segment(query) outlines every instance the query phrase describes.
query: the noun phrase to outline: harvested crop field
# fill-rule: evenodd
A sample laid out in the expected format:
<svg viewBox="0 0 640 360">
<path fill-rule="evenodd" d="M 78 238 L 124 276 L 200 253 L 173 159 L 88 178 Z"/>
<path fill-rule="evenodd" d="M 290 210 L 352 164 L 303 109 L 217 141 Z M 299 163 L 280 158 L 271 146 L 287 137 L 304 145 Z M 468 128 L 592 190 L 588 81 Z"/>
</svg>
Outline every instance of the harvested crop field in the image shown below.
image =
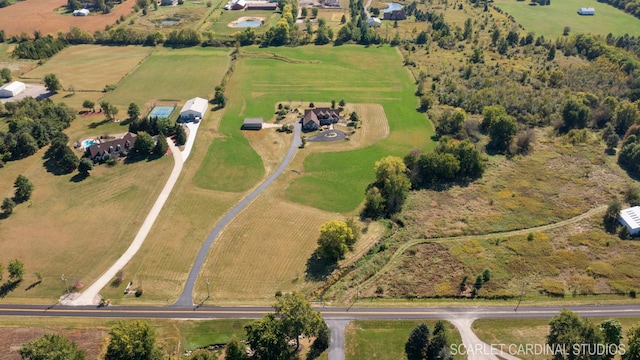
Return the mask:
<svg viewBox="0 0 640 360">
<path fill-rule="evenodd" d="M 55 13 L 56 9 L 66 5 L 66 0 L 26 0 L 4 8 L 0 8 L 0 22 L 2 28 L 8 36 L 17 35 L 24 32 L 30 35 L 35 31 L 39 31 L 44 34 L 55 34 L 59 31 L 67 32 L 72 27 L 78 27 L 86 30 L 92 33 L 97 30 L 104 30 L 105 26 L 114 24 L 121 15 L 128 15 L 131 11 L 136 2 L 130 1 L 126 1 L 116 7 L 108 14 L 92 15 L 85 17 L 76 17 L 69 15 L 60 15 Z"/>
</svg>

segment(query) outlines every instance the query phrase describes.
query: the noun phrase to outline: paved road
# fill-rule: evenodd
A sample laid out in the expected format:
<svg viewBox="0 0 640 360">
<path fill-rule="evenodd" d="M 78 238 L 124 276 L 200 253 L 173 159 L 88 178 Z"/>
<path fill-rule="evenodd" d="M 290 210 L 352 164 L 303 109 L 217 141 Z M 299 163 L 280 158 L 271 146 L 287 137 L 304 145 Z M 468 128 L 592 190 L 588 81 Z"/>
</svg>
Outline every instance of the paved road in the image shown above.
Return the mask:
<svg viewBox="0 0 640 360">
<path fill-rule="evenodd" d="M 451 307 L 415 308 L 319 307 L 315 308 L 322 313 L 325 320 L 434 320 L 477 319 L 494 318 L 498 319 L 511 318 L 549 318 L 556 315 L 565 308 L 576 312 L 582 316 L 593 317 L 640 317 L 640 305 L 630 305 L 570 306 L 565 307 L 559 306 L 540 307 L 536 306 L 521 306 L 516 313 L 513 307 Z M 261 318 L 266 312 L 273 312 L 272 307 L 255 307 L 247 306 L 219 307 L 208 306 L 196 307 L 192 306 L 184 307 L 173 306 L 167 307 L 153 307 L 145 306 L 139 307 L 111 306 L 104 308 L 93 306 L 68 306 L 56 304 L 50 305 L 26 305 L 0 304 L 0 316 L 54 316 L 116 318 L 158 318 L 181 319 L 219 319 L 223 318 L 248 319 Z"/>
<path fill-rule="evenodd" d="M 99 293 L 116 275 L 133 257 L 141 247 L 145 240 L 174 186 L 182 170 L 184 160 L 181 152 L 174 144 L 172 140 L 168 138 L 168 143 L 174 158 L 174 166 L 172 171 L 163 188 L 128 249 L 124 253 L 103 275 L 78 296 L 74 298 L 61 299 L 61 302 L 71 305 L 95 305 L 99 303 L 100 299 Z M 195 138 L 195 131 L 193 131 Z"/>
<path fill-rule="evenodd" d="M 210 248 L 220 233 L 226 226 L 231 221 L 266 188 L 283 173 L 285 169 L 293 158 L 301 142 L 300 138 L 301 126 L 298 122 L 294 124 L 295 130 L 293 136 L 292 143 L 284 159 L 276 171 L 259 186 L 244 198 L 221 219 L 215 226 L 200 249 L 189 274 L 182 293 L 174 305 L 186 307 L 193 305 L 193 292 L 197 278 L 208 254 Z"/>
</svg>

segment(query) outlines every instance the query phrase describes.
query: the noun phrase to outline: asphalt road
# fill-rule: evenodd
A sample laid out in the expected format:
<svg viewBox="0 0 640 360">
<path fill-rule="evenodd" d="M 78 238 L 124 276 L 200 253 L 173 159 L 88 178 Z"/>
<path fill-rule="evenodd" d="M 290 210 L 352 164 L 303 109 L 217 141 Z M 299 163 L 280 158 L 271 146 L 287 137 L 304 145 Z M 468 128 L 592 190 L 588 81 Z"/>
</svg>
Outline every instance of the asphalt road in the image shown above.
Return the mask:
<svg viewBox="0 0 640 360">
<path fill-rule="evenodd" d="M 456 307 L 410 308 L 326 307 L 315 308 L 321 312 L 325 320 L 436 320 L 497 318 L 549 318 L 556 315 L 565 308 L 576 312 L 582 316 L 591 317 L 640 317 L 640 305 L 603 305 L 599 306 L 551 306 L 545 307 L 521 306 L 516 313 L 513 307 Z M 271 307 L 246 307 L 242 306 L 224 307 L 203 306 L 199 307 L 190 306 L 186 307 L 173 306 L 169 307 L 135 307 L 111 306 L 102 308 L 93 306 L 35 305 L 24 305 L 0 304 L 0 316 L 32 316 L 120 318 L 158 318 L 181 319 L 212 319 L 239 318 L 250 319 L 261 318 L 265 313 L 274 311 Z"/>
<path fill-rule="evenodd" d="M 275 172 L 260 185 L 228 212 L 215 226 L 200 249 L 191 269 L 183 290 L 180 296 L 173 306 L 189 307 L 193 305 L 193 292 L 197 278 L 208 254 L 210 248 L 219 234 L 227 225 L 231 221 L 267 187 L 280 176 L 293 158 L 301 142 L 300 138 L 301 126 L 297 121 L 294 125 L 295 130 L 293 136 L 292 143 L 284 159 Z"/>
</svg>

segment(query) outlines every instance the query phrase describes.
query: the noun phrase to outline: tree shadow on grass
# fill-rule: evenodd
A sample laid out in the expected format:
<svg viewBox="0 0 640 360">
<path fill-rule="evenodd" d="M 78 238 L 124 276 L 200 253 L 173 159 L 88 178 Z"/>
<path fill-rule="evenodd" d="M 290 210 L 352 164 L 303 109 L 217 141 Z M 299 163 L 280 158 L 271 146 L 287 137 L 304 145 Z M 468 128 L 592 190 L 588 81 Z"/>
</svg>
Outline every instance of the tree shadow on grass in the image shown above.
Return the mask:
<svg viewBox="0 0 640 360">
<path fill-rule="evenodd" d="M 308 281 L 317 281 L 324 280 L 333 270 L 337 268 L 337 263 L 334 261 L 329 261 L 322 258 L 316 250 L 307 261 L 306 274 L 305 279 Z"/>
<path fill-rule="evenodd" d="M 71 182 L 78 183 L 83 181 L 89 177 L 89 174 L 79 172 L 72 177 L 71 177 L 69 181 Z"/>
<path fill-rule="evenodd" d="M 89 128 L 94 129 L 99 127 L 100 126 L 107 124 L 111 122 L 111 120 L 105 119 L 104 120 L 97 122 L 93 122 L 88 125 Z"/>
<path fill-rule="evenodd" d="M 26 291 L 28 291 L 34 288 L 38 285 L 42 283 L 42 280 L 39 280 L 35 282 L 28 286 L 25 290 Z"/>
<path fill-rule="evenodd" d="M 3 284 L 0 287 L 0 298 L 3 298 L 18 287 L 22 280 L 16 280 L 12 281 L 7 281 Z"/>
</svg>

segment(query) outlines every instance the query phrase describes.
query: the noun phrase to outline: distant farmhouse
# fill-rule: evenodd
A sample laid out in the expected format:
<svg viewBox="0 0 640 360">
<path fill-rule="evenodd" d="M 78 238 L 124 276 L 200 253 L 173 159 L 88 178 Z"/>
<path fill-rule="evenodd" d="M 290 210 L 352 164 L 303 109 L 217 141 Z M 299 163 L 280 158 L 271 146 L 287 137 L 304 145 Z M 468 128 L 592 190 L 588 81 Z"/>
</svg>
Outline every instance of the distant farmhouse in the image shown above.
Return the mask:
<svg viewBox="0 0 640 360">
<path fill-rule="evenodd" d="M 324 5 L 324 7 L 340 8 L 340 4 L 339 0 L 325 0 Z"/>
<path fill-rule="evenodd" d="M 1 87 L 0 88 L 0 98 L 8 98 L 13 97 L 17 95 L 26 89 L 26 87 L 24 83 L 17 81 L 16 81 L 6 84 Z"/>
<path fill-rule="evenodd" d="M 233 0 L 225 5 L 224 9 L 227 10 L 243 10 L 246 8 L 247 4 L 245 0 Z"/>
<path fill-rule="evenodd" d="M 315 108 L 313 109 L 305 109 L 304 115 L 301 120 L 302 124 L 302 130 L 309 131 L 317 130 L 320 126 L 324 126 L 334 124 L 338 122 L 340 118 L 341 109 L 321 108 Z"/>
<path fill-rule="evenodd" d="M 640 234 L 640 206 L 637 206 L 625 209 L 620 212 L 619 220 L 622 225 L 626 226 L 629 231 L 629 234 L 634 235 L 634 236 Z"/>
<path fill-rule="evenodd" d="M 72 16 L 87 16 L 91 13 L 90 12 L 88 9 L 84 8 L 82 9 L 74 10 L 72 14 L 74 15 Z"/>
<path fill-rule="evenodd" d="M 591 7 L 587 8 L 580 8 L 578 12 L 579 15 L 595 15 L 595 9 Z"/>
<path fill-rule="evenodd" d="M 126 154 L 134 145 L 137 135 L 133 133 L 128 132 L 121 138 L 112 140 L 92 145 L 87 148 L 86 151 L 90 159 L 96 162 L 105 161 L 111 158 L 117 158 Z"/>
<path fill-rule="evenodd" d="M 172 6 L 177 5 L 178 0 L 161 0 L 161 6 Z"/>
<path fill-rule="evenodd" d="M 183 107 L 180 112 L 180 119 L 183 121 L 194 121 L 196 122 L 202 119 L 208 108 L 208 100 L 201 98 L 197 97 L 188 100 Z"/>
<path fill-rule="evenodd" d="M 389 12 L 384 13 L 383 21 L 384 20 L 406 20 L 407 18 L 406 12 L 402 9 L 400 10 L 396 10 Z"/>
<path fill-rule="evenodd" d="M 275 11 L 277 8 L 278 3 L 276 2 L 254 1 L 248 1 L 250 2 L 246 2 L 246 10 L 258 10 Z"/>
</svg>

